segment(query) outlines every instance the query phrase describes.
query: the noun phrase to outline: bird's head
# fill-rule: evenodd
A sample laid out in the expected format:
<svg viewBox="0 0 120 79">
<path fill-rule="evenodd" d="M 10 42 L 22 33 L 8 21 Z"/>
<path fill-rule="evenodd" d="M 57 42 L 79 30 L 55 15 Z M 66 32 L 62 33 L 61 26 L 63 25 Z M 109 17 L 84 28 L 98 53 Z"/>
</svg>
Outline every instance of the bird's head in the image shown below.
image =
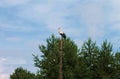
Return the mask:
<svg viewBox="0 0 120 79">
<path fill-rule="evenodd" d="M 62 31 L 61 30 L 60 26 L 58 29 L 58 32 Z"/>
</svg>

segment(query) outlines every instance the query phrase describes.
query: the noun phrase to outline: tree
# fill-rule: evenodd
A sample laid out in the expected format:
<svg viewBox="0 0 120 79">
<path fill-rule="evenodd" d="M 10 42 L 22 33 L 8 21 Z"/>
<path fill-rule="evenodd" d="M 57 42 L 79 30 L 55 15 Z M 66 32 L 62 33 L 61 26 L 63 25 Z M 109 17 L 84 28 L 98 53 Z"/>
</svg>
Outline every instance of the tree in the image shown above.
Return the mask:
<svg viewBox="0 0 120 79">
<path fill-rule="evenodd" d="M 21 67 L 17 68 L 10 76 L 10 79 L 58 79 L 59 77 L 59 72 L 60 54 L 60 50 L 61 52 L 62 51 L 62 61 L 63 67 L 62 66 L 63 75 L 63 79 L 120 79 L 120 52 L 118 52 L 118 51 L 114 53 L 112 48 L 112 44 L 106 40 L 101 44 L 101 47 L 97 47 L 96 42 L 93 42 L 90 38 L 86 41 L 83 44 L 81 48 L 82 49 L 78 49 L 78 46 L 70 39 L 69 38 L 63 39 L 62 50 L 60 47 L 60 38 L 58 38 L 53 35 L 46 40 L 47 44 L 45 45 L 40 45 L 39 48 L 42 54 L 41 56 L 37 55 L 33 55 L 34 57 L 34 63 L 37 68 L 38 66 L 38 71 L 36 74 L 32 73 L 31 72 L 26 70 Z"/>
<path fill-rule="evenodd" d="M 116 79 L 120 79 L 120 52 L 116 52 L 114 57 L 115 65 L 115 77 Z"/>
<path fill-rule="evenodd" d="M 30 73 L 32 72 L 26 70 L 21 67 L 17 68 L 16 68 L 14 72 L 10 75 L 10 79 L 36 79 L 36 77 L 34 73 Z"/>
<path fill-rule="evenodd" d="M 97 65 L 98 60 L 97 60 L 99 52 L 99 49 L 95 42 L 92 41 L 90 37 L 86 42 L 85 41 L 82 47 L 80 55 L 79 53 L 79 58 L 80 66 L 84 67 L 84 69 L 82 73 L 81 71 L 82 77 L 82 79 L 86 78 L 93 79 L 98 79 L 99 76 L 97 71 L 98 63 Z"/>
<path fill-rule="evenodd" d="M 112 79 L 114 74 L 114 69 L 115 71 L 114 66 L 113 68 L 115 61 L 114 63 L 114 58 L 112 50 L 112 45 L 109 41 L 108 43 L 106 39 L 105 42 L 104 40 L 101 46 L 99 57 L 98 56 L 99 64 L 98 62 L 99 68 L 99 73 L 103 79 Z M 116 79 L 116 78 L 115 77 L 115 79 Z"/>
<path fill-rule="evenodd" d="M 43 45 L 39 46 L 40 49 L 43 55 L 41 56 L 42 58 L 43 59 L 39 58 L 38 54 L 36 57 L 34 54 L 34 58 L 35 66 L 38 67 L 41 73 L 41 75 L 45 77 L 45 79 L 58 79 L 59 73 L 59 63 L 60 59 L 59 61 L 60 42 L 60 38 L 58 38 L 53 35 L 47 39 L 47 45 Z M 71 40 L 68 38 L 67 38 L 63 40 L 63 51 L 62 49 L 63 55 L 63 79 L 75 79 L 74 76 L 75 75 L 74 70 L 76 67 L 78 55 L 77 56 L 78 50 L 77 45 Z"/>
</svg>

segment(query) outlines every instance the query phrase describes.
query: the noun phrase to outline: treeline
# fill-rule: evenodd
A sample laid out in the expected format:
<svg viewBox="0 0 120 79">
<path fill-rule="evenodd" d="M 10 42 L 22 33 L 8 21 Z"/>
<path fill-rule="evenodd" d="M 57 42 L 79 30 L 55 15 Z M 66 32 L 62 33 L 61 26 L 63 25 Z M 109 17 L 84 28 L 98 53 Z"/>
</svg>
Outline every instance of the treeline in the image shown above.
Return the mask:
<svg viewBox="0 0 120 79">
<path fill-rule="evenodd" d="M 97 42 L 92 41 L 90 38 L 86 41 L 84 43 L 81 47 L 82 48 L 78 48 L 77 44 L 75 44 L 75 42 L 68 38 L 67 38 L 63 40 L 62 54 L 63 58 L 62 57 L 63 61 L 62 63 L 63 65 L 62 69 L 63 73 L 63 79 L 120 79 L 120 51 L 114 52 L 112 48 L 112 44 L 106 40 L 99 46 L 95 43 Z M 33 59 L 34 61 L 35 67 L 38 67 L 38 69 L 36 73 L 32 73 L 20 67 L 14 70 L 16 71 L 10 75 L 10 79 L 59 79 L 59 61 L 60 54 L 59 56 L 60 48 L 60 38 L 58 38 L 53 35 L 46 40 L 47 44 L 45 45 L 40 45 L 39 48 L 42 53 L 42 55 L 41 56 L 37 55 L 33 55 Z"/>
</svg>

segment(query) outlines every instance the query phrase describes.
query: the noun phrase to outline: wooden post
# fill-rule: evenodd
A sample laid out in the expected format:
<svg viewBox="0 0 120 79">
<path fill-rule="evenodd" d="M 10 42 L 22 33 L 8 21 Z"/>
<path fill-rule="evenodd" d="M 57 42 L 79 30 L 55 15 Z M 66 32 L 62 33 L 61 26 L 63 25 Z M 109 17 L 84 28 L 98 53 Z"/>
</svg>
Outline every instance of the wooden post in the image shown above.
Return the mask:
<svg viewBox="0 0 120 79">
<path fill-rule="evenodd" d="M 63 39 L 61 35 L 60 46 L 60 51 L 59 55 L 60 57 L 59 70 L 59 79 L 62 79 L 63 78 L 62 67 L 62 45 Z"/>
</svg>

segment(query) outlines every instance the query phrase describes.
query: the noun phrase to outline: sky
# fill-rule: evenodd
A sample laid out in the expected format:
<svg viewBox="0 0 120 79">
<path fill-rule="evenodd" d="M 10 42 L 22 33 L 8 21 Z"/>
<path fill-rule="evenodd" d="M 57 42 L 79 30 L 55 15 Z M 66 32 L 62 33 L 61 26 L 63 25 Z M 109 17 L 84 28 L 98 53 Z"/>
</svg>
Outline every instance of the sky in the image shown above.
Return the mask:
<svg viewBox="0 0 120 79">
<path fill-rule="evenodd" d="M 20 67 L 20 66 L 32 72 L 36 72 L 36 68 L 34 66 L 33 58 L 32 54 L 39 55 L 41 55 L 41 51 L 40 53 L 38 46 L 42 44 L 46 44 L 46 38 L 47 38 L 53 34 L 57 37 L 61 37 L 60 36 L 57 31 L 58 27 L 61 27 L 68 37 L 69 37 L 80 47 L 83 43 L 86 40 L 90 37 L 100 45 L 105 39 L 106 39 L 113 44 L 113 47 L 114 51 L 120 50 L 120 0 L 0 0 L 0 79 L 9 79 L 9 75 L 13 73 L 15 68 Z"/>
</svg>

